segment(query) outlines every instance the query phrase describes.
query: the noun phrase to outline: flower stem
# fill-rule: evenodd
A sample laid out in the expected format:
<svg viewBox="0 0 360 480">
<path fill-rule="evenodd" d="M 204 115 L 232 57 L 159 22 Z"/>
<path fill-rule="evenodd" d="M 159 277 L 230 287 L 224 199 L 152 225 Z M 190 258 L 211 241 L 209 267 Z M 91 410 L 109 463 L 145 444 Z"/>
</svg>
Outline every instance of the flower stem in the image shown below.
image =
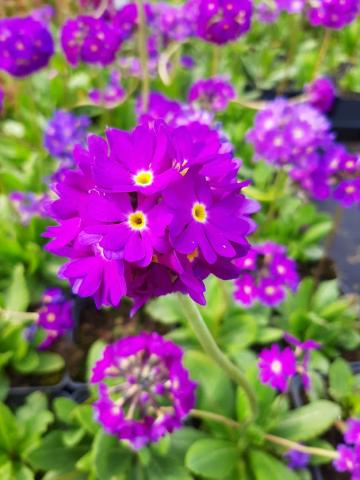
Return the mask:
<svg viewBox="0 0 360 480">
<path fill-rule="evenodd" d="M 221 47 L 217 45 L 214 44 L 212 47 L 212 53 L 211 70 L 210 72 L 211 76 L 215 76 L 218 73 L 221 55 Z"/>
<path fill-rule="evenodd" d="M 335 451 L 325 449 L 316 447 L 312 447 L 306 446 L 290 440 L 270 434 L 265 434 L 265 439 L 272 443 L 285 447 L 285 448 L 295 450 L 302 453 L 306 453 L 310 455 L 322 456 L 327 458 L 334 459 L 338 458 L 338 453 Z"/>
<path fill-rule="evenodd" d="M 323 37 L 320 47 L 320 48 L 315 64 L 313 72 L 313 81 L 317 76 L 319 72 L 321 66 L 325 58 L 328 51 L 330 45 L 331 35 L 331 30 L 327 28 L 326 27 Z"/>
<path fill-rule="evenodd" d="M 146 18 L 144 5 L 143 0 L 136 0 L 138 13 L 138 48 L 141 67 L 142 85 L 142 104 L 142 113 L 147 112 L 148 108 L 150 87 L 150 81 L 148 67 L 148 54 L 147 45 L 146 22 Z"/>
<path fill-rule="evenodd" d="M 282 169 L 284 168 L 279 168 L 276 172 L 275 177 L 273 183 L 273 189 L 274 193 L 273 200 L 271 203 L 266 216 L 265 225 L 268 225 L 274 218 L 276 213 L 277 207 L 277 202 L 281 196 L 284 187 L 284 183 L 287 178 L 287 173 Z"/>
<path fill-rule="evenodd" d="M 30 320 L 37 320 L 39 316 L 40 315 L 36 312 L 22 312 L 14 311 L 3 309 L 0 308 L 0 318 L 4 319 L 5 320 L 17 321 Z"/>
<path fill-rule="evenodd" d="M 256 417 L 258 412 L 257 401 L 254 391 L 243 373 L 233 364 L 219 348 L 211 334 L 199 310 L 193 301 L 187 295 L 178 295 L 179 301 L 187 317 L 198 340 L 204 350 L 223 371 L 243 389 L 247 396 L 252 410 L 253 417 Z"/>
<path fill-rule="evenodd" d="M 263 436 L 266 440 L 272 443 L 283 447 L 289 450 L 290 449 L 295 450 L 299 452 L 305 453 L 312 455 L 320 456 L 332 459 L 336 459 L 338 456 L 338 452 L 321 448 L 315 447 L 306 446 L 290 440 L 267 433 Z M 234 420 L 215 413 L 196 409 L 192 409 L 190 412 L 191 416 L 202 419 L 206 419 L 220 423 L 230 427 L 239 429 L 243 427 L 242 424 Z"/>
</svg>

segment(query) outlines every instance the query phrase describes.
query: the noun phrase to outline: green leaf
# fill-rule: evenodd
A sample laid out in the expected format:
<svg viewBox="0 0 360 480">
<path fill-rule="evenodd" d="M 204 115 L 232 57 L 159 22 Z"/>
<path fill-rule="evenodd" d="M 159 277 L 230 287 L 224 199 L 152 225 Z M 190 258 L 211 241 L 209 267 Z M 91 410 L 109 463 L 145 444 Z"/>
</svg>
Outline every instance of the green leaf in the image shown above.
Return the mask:
<svg viewBox="0 0 360 480">
<path fill-rule="evenodd" d="M 322 282 L 319 286 L 314 295 L 312 305 L 315 311 L 319 310 L 326 307 L 337 299 L 339 295 L 338 283 L 336 279 Z"/>
<path fill-rule="evenodd" d="M 79 458 L 85 454 L 88 449 L 87 447 L 80 446 L 70 449 L 65 446 L 62 441 L 62 432 L 57 431 L 53 431 L 43 438 L 41 445 L 31 450 L 26 456 L 29 463 L 36 469 L 47 471 L 53 470 L 65 473 L 72 470 Z"/>
<path fill-rule="evenodd" d="M 107 435 L 103 431 L 99 431 L 95 438 L 93 446 L 93 459 L 96 473 L 98 480 L 106 480 L 117 479 L 121 475 L 127 472 L 130 466 L 131 459 L 133 455 L 131 451 L 122 445 L 117 438 Z"/>
<path fill-rule="evenodd" d="M 35 476 L 35 475 L 27 466 L 20 464 L 17 463 L 13 465 L 13 475 L 12 480 L 34 480 Z"/>
<path fill-rule="evenodd" d="M 53 405 L 54 410 L 56 415 L 58 419 L 65 423 L 73 423 L 72 413 L 77 406 L 78 406 L 76 402 L 69 398 L 63 397 L 59 397 L 54 400 Z"/>
<path fill-rule="evenodd" d="M 226 441 L 211 439 L 200 439 L 193 444 L 188 451 L 185 458 L 186 466 L 194 473 L 210 479 L 218 480 L 224 478 L 235 468 L 238 455 L 237 449 L 235 445 Z"/>
<path fill-rule="evenodd" d="M 288 468 L 280 461 L 271 455 L 263 451 L 259 450 L 250 450 L 249 458 L 251 469 L 256 480 L 299 480 L 299 478 L 293 471 Z"/>
<path fill-rule="evenodd" d="M 4 404 L 0 402 L 0 448 L 8 452 L 12 452 L 16 450 L 17 443 L 21 434 L 20 427 L 15 417 L 9 408 Z"/>
<path fill-rule="evenodd" d="M 184 316 L 181 309 L 179 309 L 178 301 L 175 294 L 171 294 L 164 296 L 160 297 L 148 303 L 145 308 L 146 312 L 154 319 L 164 324 L 174 324 L 183 321 L 185 317 Z"/>
<path fill-rule="evenodd" d="M 24 426 L 25 432 L 25 442 L 26 446 L 31 447 L 33 446 L 35 441 L 44 433 L 45 433 L 48 427 L 54 420 L 54 416 L 47 408 L 47 399 L 41 392 L 35 392 L 27 397 L 26 404 L 17 410 L 16 415 L 19 423 Z"/>
<path fill-rule="evenodd" d="M 189 369 L 191 378 L 198 382 L 197 401 L 199 408 L 210 410 L 214 412 L 222 414 L 226 416 L 233 414 L 234 400 L 234 392 L 230 380 L 226 377 L 221 369 L 207 356 L 201 352 L 192 350 L 188 350 L 185 354 L 184 360 L 185 366 Z"/>
<path fill-rule="evenodd" d="M 157 480 L 161 479 L 172 480 L 191 480 L 192 478 L 185 467 L 179 463 L 177 459 L 172 457 L 166 456 L 167 457 L 154 454 L 151 457 L 150 461 L 146 468 L 146 472 L 149 480 Z"/>
<path fill-rule="evenodd" d="M 0 371 L 0 401 L 4 401 L 7 396 L 9 390 L 10 384 L 10 382 L 8 378 L 4 373 Z"/>
<path fill-rule="evenodd" d="M 354 384 L 354 380 L 352 372 L 350 367 L 346 361 L 338 357 L 331 365 L 329 371 L 329 388 L 331 396 L 338 401 L 344 399 L 352 393 L 352 389 Z"/>
<path fill-rule="evenodd" d="M 340 407 L 334 403 L 326 400 L 319 400 L 293 411 L 289 412 L 277 425 L 272 431 L 273 434 L 295 441 L 305 441 L 316 437 L 328 430 L 335 421 L 340 418 L 341 412 Z"/>
<path fill-rule="evenodd" d="M 305 245 L 306 245 L 317 242 L 326 236 L 332 229 L 332 222 L 327 220 L 327 221 L 316 224 L 310 227 L 305 233 L 302 237 L 301 242 Z"/>
<path fill-rule="evenodd" d="M 29 350 L 26 354 L 25 356 L 20 359 L 14 361 L 13 364 L 14 368 L 21 373 L 27 373 L 34 372 L 39 365 L 40 361 L 39 357 L 39 353 L 33 350 Z"/>
<path fill-rule="evenodd" d="M 96 361 L 100 359 L 103 351 L 106 345 L 106 344 L 103 340 L 99 339 L 94 342 L 90 348 L 87 358 L 87 373 L 86 377 L 88 381 L 89 380 L 91 376 L 91 372 L 94 365 Z"/>
<path fill-rule="evenodd" d="M 21 264 L 17 264 L 14 268 L 8 289 L 5 296 L 5 309 L 9 310 L 20 311 L 26 311 L 29 304 L 29 293 L 25 278 L 24 270 L 24 266 Z"/>
<path fill-rule="evenodd" d="M 89 405 L 78 405 L 73 412 L 74 418 L 76 418 L 80 425 L 89 433 L 93 435 L 96 434 L 100 427 L 98 423 L 94 419 L 94 415 L 93 408 Z"/>
<path fill-rule="evenodd" d="M 37 366 L 32 372 L 39 375 L 51 373 L 59 371 L 64 368 L 65 364 L 63 357 L 56 353 L 52 352 L 39 352 L 39 362 Z"/>
</svg>

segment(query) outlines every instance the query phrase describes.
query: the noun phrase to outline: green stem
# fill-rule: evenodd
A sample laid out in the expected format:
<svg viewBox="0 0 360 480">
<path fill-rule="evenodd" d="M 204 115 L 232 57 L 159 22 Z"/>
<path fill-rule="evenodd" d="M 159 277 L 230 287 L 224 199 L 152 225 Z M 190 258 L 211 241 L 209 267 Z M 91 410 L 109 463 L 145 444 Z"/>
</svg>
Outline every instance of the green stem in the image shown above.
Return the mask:
<svg viewBox="0 0 360 480">
<path fill-rule="evenodd" d="M 147 112 L 148 108 L 150 88 L 150 81 L 148 67 L 148 54 L 147 45 L 146 22 L 146 18 L 143 0 L 136 0 L 138 12 L 138 17 L 139 21 L 138 28 L 138 48 L 140 61 L 141 65 L 142 81 L 142 112 Z"/>
<path fill-rule="evenodd" d="M 276 172 L 273 184 L 274 197 L 272 202 L 267 213 L 265 221 L 265 225 L 268 225 L 274 218 L 276 213 L 277 207 L 277 201 L 281 196 L 283 188 L 285 182 L 287 177 L 287 173 L 281 168 L 276 171 Z"/>
<path fill-rule="evenodd" d="M 210 72 L 211 76 L 215 76 L 218 73 L 221 55 L 221 47 L 217 45 L 213 45 L 212 50 L 212 55 L 211 68 Z"/>
<path fill-rule="evenodd" d="M 326 27 L 323 37 L 315 64 L 313 72 L 313 80 L 315 80 L 317 76 L 328 51 L 330 45 L 331 35 L 331 30 L 327 28 Z"/>
<path fill-rule="evenodd" d="M 251 386 L 245 376 L 225 355 L 220 349 L 216 343 L 203 319 L 199 310 L 193 301 L 187 295 L 178 295 L 179 301 L 198 340 L 204 350 L 223 371 L 243 389 L 247 396 L 253 413 L 253 417 L 256 417 L 258 412 L 256 396 Z"/>
<path fill-rule="evenodd" d="M 17 321 L 32 320 L 37 320 L 39 316 L 40 315 L 36 312 L 24 312 L 12 311 L 0 308 L 0 318 L 1 318 L 5 320 Z"/>
<path fill-rule="evenodd" d="M 287 439 L 270 434 L 265 434 L 264 437 L 266 440 L 272 443 L 283 447 L 289 450 L 291 449 L 299 452 L 306 453 L 310 455 L 320 456 L 332 459 L 338 458 L 338 453 L 334 451 L 316 447 L 309 447 Z M 190 415 L 201 419 L 205 419 L 217 422 L 232 428 L 240 429 L 244 426 L 236 421 L 215 413 L 196 409 L 192 409 L 190 412 Z"/>
</svg>

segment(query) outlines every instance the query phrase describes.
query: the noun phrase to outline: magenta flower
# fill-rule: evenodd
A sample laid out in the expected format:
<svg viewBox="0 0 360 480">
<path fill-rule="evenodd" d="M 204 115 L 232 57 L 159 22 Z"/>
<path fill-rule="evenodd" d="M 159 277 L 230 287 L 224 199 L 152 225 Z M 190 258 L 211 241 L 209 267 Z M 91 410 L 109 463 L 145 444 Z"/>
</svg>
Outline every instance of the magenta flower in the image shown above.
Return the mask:
<svg viewBox="0 0 360 480">
<path fill-rule="evenodd" d="M 285 288 L 291 288 L 294 292 L 297 288 L 299 280 L 295 262 L 286 256 L 286 249 L 281 245 L 270 242 L 254 246 L 244 257 L 237 260 L 237 265 L 240 269 L 240 276 L 235 282 L 236 289 L 234 295 L 235 299 L 246 306 L 251 306 L 256 300 L 268 306 L 278 306 L 285 298 L 286 292 Z"/>
<path fill-rule="evenodd" d="M 295 376 L 296 372 L 296 359 L 292 350 L 288 347 L 282 350 L 275 344 L 269 349 L 263 349 L 259 356 L 259 362 L 260 378 L 263 384 L 268 384 L 273 388 L 283 392 L 287 391 L 289 380 Z"/>
<path fill-rule="evenodd" d="M 310 461 L 310 455 L 306 453 L 300 452 L 296 450 L 289 450 L 285 455 L 285 459 L 287 460 L 289 468 L 293 469 L 294 470 L 298 470 L 305 469 L 308 465 Z"/>
<path fill-rule="evenodd" d="M 192 85 L 189 91 L 188 96 L 189 102 L 196 102 L 203 108 L 217 112 L 225 109 L 231 99 L 235 98 L 235 91 L 230 82 L 220 77 L 214 77 L 204 80 L 199 80 Z"/>
<path fill-rule="evenodd" d="M 249 0 L 199 0 L 197 21 L 198 27 L 198 35 L 206 41 L 218 44 L 223 44 L 235 40 L 246 33 L 250 28 L 252 13 L 252 2 Z"/>
<path fill-rule="evenodd" d="M 238 164 L 216 131 L 197 123 L 177 128 L 171 127 L 160 121 L 152 121 L 136 127 L 131 133 L 109 128 L 106 132 L 106 139 L 93 135 L 89 137 L 87 150 L 77 145 L 74 151 L 75 170 L 64 169 L 54 180 L 53 188 L 58 197 L 49 208 L 49 215 L 57 221 L 57 225 L 49 227 L 43 236 L 52 239 L 46 248 L 53 253 L 69 259 L 59 272 L 60 277 L 69 281 L 74 292 L 82 297 L 91 296 L 97 305 L 118 305 L 122 297 L 127 295 L 134 300 L 133 312 L 152 297 L 178 291 L 189 295 L 197 302 L 204 303 L 204 280 L 210 273 L 225 279 L 237 278 L 239 271 L 234 262 L 248 251 L 247 237 L 256 227 L 249 217 L 258 207 L 257 203 L 245 198 L 241 190 L 248 182 L 239 183 L 237 179 Z"/>
<path fill-rule="evenodd" d="M 332 107 L 334 103 L 336 94 L 336 90 L 334 84 L 329 78 L 325 77 L 320 77 L 316 79 L 316 80 L 309 84 L 305 85 L 305 93 L 308 95 L 310 104 L 322 112 L 328 112 Z"/>
<path fill-rule="evenodd" d="M 335 468 L 338 472 L 347 472 L 351 473 L 351 480 L 360 480 L 360 452 L 356 449 L 343 444 L 339 444 L 337 448 L 338 458 L 334 460 L 333 464 Z"/>
<path fill-rule="evenodd" d="M 336 200 L 344 207 L 349 207 L 360 202 L 360 177 L 354 179 L 341 181 L 335 189 L 333 195 L 335 200 Z"/>
<path fill-rule="evenodd" d="M 194 405 L 196 384 L 190 380 L 189 375 L 182 363 L 182 350 L 172 342 L 164 339 L 156 333 L 142 333 L 134 337 L 127 337 L 105 347 L 101 359 L 96 362 L 93 368 L 91 383 L 98 385 L 99 399 L 93 404 L 97 420 L 109 434 L 116 436 L 120 439 L 129 441 L 134 448 L 138 449 L 150 442 L 155 442 L 165 435 L 181 427 L 182 422 Z"/>
<path fill-rule="evenodd" d="M 346 25 L 354 21 L 359 13 L 359 4 L 358 0 L 326 0 L 326 1 L 310 3 L 310 8 L 308 11 L 308 18 L 311 25 L 316 26 L 321 26 L 333 29 L 340 29 Z"/>
<path fill-rule="evenodd" d="M 358 418 L 351 418 L 347 420 L 346 424 L 347 428 L 344 434 L 344 439 L 347 444 L 351 444 L 360 445 L 360 419 Z"/>
<path fill-rule="evenodd" d="M 121 41 L 120 35 L 115 27 L 104 20 L 100 18 L 94 18 L 90 16 L 79 16 L 74 19 L 67 20 L 62 27 L 61 34 L 61 44 L 68 62 L 74 67 L 81 61 L 92 64 L 108 65 L 113 62 L 120 47 Z"/>
<path fill-rule="evenodd" d="M 21 17 L 5 18 L 0 20 L 0 69 L 16 77 L 22 77 L 30 74 L 48 65 L 50 59 L 54 52 L 54 43 L 50 31 L 39 21 L 30 16 L 26 17 Z"/>
<path fill-rule="evenodd" d="M 123 101 L 125 96 L 125 92 L 124 88 L 120 84 L 120 73 L 115 70 L 110 74 L 108 83 L 104 89 L 94 89 L 89 92 L 89 97 L 92 102 L 98 105 L 102 105 L 106 107 L 111 108 L 115 106 Z"/>
<path fill-rule="evenodd" d="M 310 357 L 311 351 L 321 348 L 320 344 L 314 340 L 310 339 L 302 342 L 295 337 L 288 333 L 284 333 L 284 338 L 289 344 L 295 347 L 295 354 L 298 362 L 297 365 L 297 371 L 299 374 L 305 390 L 309 390 L 311 387 L 311 379 L 309 373 L 309 367 Z"/>
<path fill-rule="evenodd" d="M 73 315 L 72 317 L 73 303 L 71 300 L 67 300 L 63 294 L 62 290 L 58 288 L 52 288 L 44 290 L 42 298 L 42 305 L 38 311 L 39 315 L 36 325 L 37 329 L 44 330 L 45 337 L 37 348 L 44 350 L 48 348 L 60 337 L 73 328 Z"/>
</svg>

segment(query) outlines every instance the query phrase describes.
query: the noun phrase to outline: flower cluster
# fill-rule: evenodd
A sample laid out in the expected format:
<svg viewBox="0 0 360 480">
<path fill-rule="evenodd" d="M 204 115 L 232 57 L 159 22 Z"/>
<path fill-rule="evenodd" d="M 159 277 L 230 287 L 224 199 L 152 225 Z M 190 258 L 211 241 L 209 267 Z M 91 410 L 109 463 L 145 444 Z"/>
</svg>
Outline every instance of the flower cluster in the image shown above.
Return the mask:
<svg viewBox="0 0 360 480">
<path fill-rule="evenodd" d="M 282 98 L 277 98 L 255 116 L 254 127 L 247 133 L 247 139 L 253 146 L 255 150 L 255 158 L 262 159 L 279 166 L 288 164 L 295 165 L 306 161 L 310 162 L 317 157 L 319 151 L 325 148 L 333 138 L 330 132 L 330 124 L 321 112 L 307 104 L 293 104 Z"/>
<path fill-rule="evenodd" d="M 9 194 L 9 199 L 16 211 L 19 216 L 20 220 L 23 225 L 27 225 L 31 220 L 34 216 L 38 216 L 42 217 L 46 216 L 47 206 L 50 200 L 47 194 L 38 194 L 31 192 L 14 191 Z"/>
<path fill-rule="evenodd" d="M 311 83 L 307 84 L 304 89 L 306 94 L 308 98 L 308 102 L 314 107 L 322 112 L 328 112 L 332 107 L 334 103 L 335 99 L 336 91 L 335 86 L 329 78 L 325 77 L 319 77 Z"/>
<path fill-rule="evenodd" d="M 308 11 L 308 19 L 312 26 L 322 26 L 333 29 L 339 29 L 355 20 L 355 19 L 359 13 L 360 5 L 358 0 L 325 0 L 321 2 L 317 1 L 310 2 L 310 8 Z"/>
<path fill-rule="evenodd" d="M 305 389 L 309 390 L 311 386 L 309 372 L 310 352 L 321 347 L 316 341 L 310 339 L 302 342 L 289 334 L 285 334 L 284 339 L 294 348 L 287 347 L 282 350 L 277 344 L 273 344 L 270 349 L 263 349 L 259 356 L 259 361 L 260 379 L 262 383 L 270 385 L 273 388 L 285 393 L 289 386 L 289 381 L 297 375 L 299 375 Z"/>
<path fill-rule="evenodd" d="M 246 306 L 250 306 L 256 300 L 267 306 L 275 306 L 281 303 L 285 299 L 286 293 L 286 288 L 290 288 L 295 291 L 298 285 L 299 281 L 295 262 L 286 255 L 286 249 L 284 246 L 270 242 L 254 246 L 250 250 L 247 255 L 236 261 L 237 265 L 240 269 L 240 276 L 235 282 L 236 290 L 234 295 L 236 300 Z"/>
<path fill-rule="evenodd" d="M 356 418 L 352 418 L 347 421 L 346 428 L 344 435 L 344 439 L 345 443 L 338 445 L 337 449 L 338 457 L 333 463 L 336 470 L 340 472 L 347 472 L 351 474 L 351 480 L 360 480 L 360 419 Z"/>
<path fill-rule="evenodd" d="M 86 140 L 87 130 L 90 124 L 90 120 L 86 115 L 77 116 L 70 112 L 63 110 L 57 110 L 51 119 L 49 120 L 44 133 L 44 146 L 50 155 L 60 159 L 71 166 L 72 162 L 72 153 L 76 144 L 84 144 L 85 140 Z"/>
<path fill-rule="evenodd" d="M 343 207 L 349 207 L 360 204 L 360 161 L 359 157 L 348 152 L 343 145 L 335 143 L 331 143 L 323 154 L 309 159 L 291 169 L 290 174 L 293 180 L 312 196 L 318 200 L 325 200 L 331 197 Z"/>
<path fill-rule="evenodd" d="M 121 44 L 121 37 L 115 25 L 107 22 L 103 19 L 83 15 L 66 21 L 62 27 L 61 34 L 61 44 L 67 60 L 72 66 L 76 66 L 80 61 L 92 64 L 108 65 L 114 61 Z"/>
<path fill-rule="evenodd" d="M 73 328 L 73 315 L 72 317 L 73 303 L 71 300 L 67 300 L 60 288 L 51 288 L 43 291 L 42 304 L 38 312 L 39 315 L 35 325 L 36 330 L 41 329 L 46 336 L 38 346 L 39 349 L 47 349 L 60 337 Z"/>
<path fill-rule="evenodd" d="M 61 268 L 60 276 L 70 282 L 75 293 L 82 297 L 93 296 L 97 305 L 118 305 L 122 297 L 127 295 L 135 300 L 135 309 L 152 297 L 176 291 L 187 293 L 197 302 L 204 303 L 204 279 L 211 273 L 223 279 L 235 279 L 240 271 L 233 261 L 247 253 L 249 247 L 246 238 L 255 228 L 248 215 L 258 209 L 258 204 L 245 198 L 240 190 L 249 182 L 237 183 L 238 163 L 229 151 L 223 152 L 221 140 L 217 132 L 197 123 L 177 128 L 170 127 L 161 121 L 152 121 L 127 132 L 111 128 L 106 131 L 106 140 L 93 134 L 88 139 L 88 149 L 77 146 L 73 152 L 78 169 L 65 171 L 53 188 L 59 197 L 50 208 L 50 214 L 60 225 L 49 228 L 44 235 L 53 239 L 46 248 L 57 255 L 69 257 L 70 261 Z"/>
<path fill-rule="evenodd" d="M 92 102 L 99 105 L 103 105 L 110 108 L 115 106 L 123 100 L 125 95 L 125 90 L 120 84 L 121 76 L 118 71 L 115 70 L 110 73 L 109 78 L 109 82 L 103 90 L 98 89 L 94 89 L 89 92 L 89 97 Z"/>
<path fill-rule="evenodd" d="M 186 3 L 178 5 L 170 5 L 164 2 L 160 2 L 152 6 L 153 19 L 152 24 L 152 30 L 156 36 L 161 36 L 161 42 L 164 47 L 172 40 L 181 41 L 196 34 L 196 24 L 194 18 L 192 8 L 189 9 Z"/>
<path fill-rule="evenodd" d="M 296 450 L 289 450 L 285 455 L 285 459 L 287 460 L 289 468 L 290 468 L 294 470 L 300 470 L 305 469 L 308 465 L 310 461 L 310 455 L 306 453 L 300 452 Z"/>
<path fill-rule="evenodd" d="M 30 16 L 26 17 L 17 17 L 0 19 L 0 70 L 4 70 L 15 77 L 22 77 L 30 74 L 46 66 L 54 52 L 54 44 L 50 31 L 39 21 Z"/>
<path fill-rule="evenodd" d="M 235 99 L 235 90 L 229 81 L 220 77 L 214 77 L 207 79 L 202 79 L 195 82 L 191 87 L 188 94 L 188 99 L 191 103 L 195 102 L 199 104 L 201 108 L 202 108 L 216 112 L 223 110 L 225 110 L 230 100 Z"/>
<path fill-rule="evenodd" d="M 124 338 L 106 347 L 103 352 L 102 357 L 93 367 L 91 383 L 98 385 L 99 398 L 94 405 L 97 421 L 103 426 L 106 431 L 122 440 L 127 440 L 137 450 L 147 443 L 155 442 L 167 433 L 181 427 L 182 422 L 194 405 L 196 384 L 190 380 L 188 372 L 182 365 L 182 350 L 172 342 L 164 339 L 156 333 L 142 333 L 136 336 Z"/>
<path fill-rule="evenodd" d="M 270 24 L 276 21 L 279 16 L 282 12 L 286 12 L 292 14 L 296 14 L 302 12 L 306 4 L 306 0 L 274 0 L 270 2 L 265 0 L 258 4 L 256 10 L 257 18 L 261 23 Z"/>
<path fill-rule="evenodd" d="M 251 0 L 199 0 L 198 8 L 197 25 L 198 29 L 197 32 L 198 36 L 211 43 L 222 44 L 235 40 L 247 32 L 250 28 L 253 8 Z"/>
</svg>

